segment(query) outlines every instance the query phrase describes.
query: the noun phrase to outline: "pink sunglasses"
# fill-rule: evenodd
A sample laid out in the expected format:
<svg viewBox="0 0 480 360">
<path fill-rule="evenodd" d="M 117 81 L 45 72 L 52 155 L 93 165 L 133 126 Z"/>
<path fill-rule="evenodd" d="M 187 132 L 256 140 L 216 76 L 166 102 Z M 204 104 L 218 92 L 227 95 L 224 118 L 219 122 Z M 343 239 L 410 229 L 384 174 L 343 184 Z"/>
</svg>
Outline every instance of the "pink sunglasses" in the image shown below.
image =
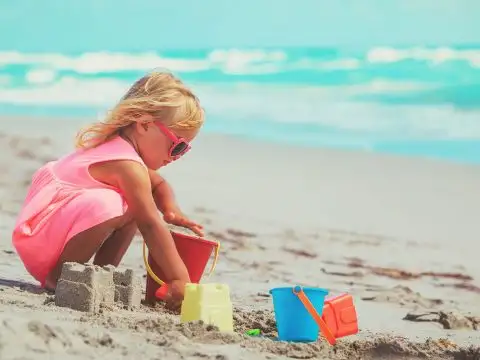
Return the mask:
<svg viewBox="0 0 480 360">
<path fill-rule="evenodd" d="M 191 147 L 188 141 L 183 138 L 179 138 L 164 125 L 156 120 L 155 123 L 157 126 L 168 139 L 172 141 L 172 145 L 169 150 L 169 156 L 173 159 L 177 159 L 186 153 Z"/>
</svg>

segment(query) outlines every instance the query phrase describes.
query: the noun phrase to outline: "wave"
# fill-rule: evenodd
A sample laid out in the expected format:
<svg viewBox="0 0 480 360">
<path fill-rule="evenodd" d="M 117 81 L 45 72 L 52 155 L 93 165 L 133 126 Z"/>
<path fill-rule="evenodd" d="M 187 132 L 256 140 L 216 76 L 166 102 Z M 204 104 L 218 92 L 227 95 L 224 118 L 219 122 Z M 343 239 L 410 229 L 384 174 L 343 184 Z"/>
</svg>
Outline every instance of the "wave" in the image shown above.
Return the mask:
<svg viewBox="0 0 480 360">
<path fill-rule="evenodd" d="M 385 104 L 400 105 L 421 105 L 419 106 L 449 104 L 463 110 L 476 109 L 480 108 L 480 83 L 475 84 L 467 84 L 440 86 L 433 88 L 421 88 L 413 89 L 408 92 L 399 92 L 365 93 L 352 96 L 351 100 L 366 101 Z"/>
<path fill-rule="evenodd" d="M 456 152 L 465 152 L 461 157 L 466 159 L 469 151 L 477 149 L 480 136 L 479 110 L 480 106 L 480 47 L 471 46 L 467 48 L 417 47 L 399 49 L 386 47 L 378 47 L 361 51 L 344 49 L 297 48 L 279 49 L 226 49 L 133 53 L 92 52 L 75 54 L 0 52 L 0 113 L 20 115 L 101 118 L 106 110 L 117 102 L 133 82 L 147 71 L 157 68 L 166 68 L 180 75 L 198 93 L 207 112 L 206 130 L 210 131 L 309 146 L 326 146 L 370 150 L 427 153 L 432 151 L 448 157 Z"/>
<path fill-rule="evenodd" d="M 247 134 L 266 137 L 301 139 L 305 142 L 332 141 L 340 136 L 361 142 L 370 137 L 395 140 L 416 139 L 465 139 L 480 138 L 480 125 L 477 112 L 458 112 L 453 106 L 445 105 L 420 107 L 403 104 L 401 109 L 395 104 L 385 105 L 354 101 L 356 95 L 369 93 L 373 96 L 381 96 L 387 89 L 400 95 L 406 91 L 419 91 L 421 85 L 406 83 L 399 87 L 398 83 L 367 84 L 361 87 L 345 87 L 277 86 L 257 84 L 232 84 L 216 85 L 206 84 L 196 84 L 195 90 L 202 100 L 208 117 L 208 128 L 217 130 L 224 133 Z M 22 109 L 26 110 L 25 115 L 32 112 L 70 117 L 81 114 L 83 116 L 100 116 L 122 96 L 130 83 L 113 79 L 80 79 L 65 77 L 48 86 L 36 86 L 21 88 L 0 88 L 0 113 L 12 113 Z"/>
<path fill-rule="evenodd" d="M 405 81 L 382 78 L 372 78 L 371 80 L 348 85 L 336 84 L 323 85 L 266 83 L 249 81 L 213 83 L 204 81 L 194 81 L 190 83 L 199 94 L 208 89 L 211 96 L 215 92 L 215 101 L 220 101 L 226 104 L 230 102 L 230 97 L 241 96 L 242 99 L 251 98 L 257 99 L 252 106 L 261 107 L 263 102 L 274 101 L 280 93 L 283 100 L 292 103 L 302 103 L 306 100 L 310 102 L 341 101 L 370 102 L 395 105 L 441 105 L 446 104 L 463 109 L 473 109 L 480 108 L 480 81 L 473 83 L 447 85 L 417 81 Z M 89 106 L 104 107 L 109 106 L 123 95 L 138 75 L 106 77 L 80 77 L 76 74 L 64 75 L 45 69 L 32 69 L 24 72 L 24 77 L 0 74 L 0 103 Z"/>
<path fill-rule="evenodd" d="M 225 104 L 234 103 L 240 98 L 251 101 L 251 106 L 261 107 L 262 102 L 276 102 L 279 98 L 288 103 L 311 103 L 352 98 L 359 94 L 380 94 L 413 91 L 428 88 L 425 84 L 412 82 L 400 82 L 379 79 L 366 83 L 348 86 L 333 86 L 327 87 L 303 85 L 294 85 L 284 86 L 276 84 L 260 84 L 251 82 L 214 84 L 202 83 L 196 83 L 192 85 L 201 97 Z M 109 106 L 123 95 L 131 84 L 131 82 L 116 78 L 85 78 L 70 76 L 58 76 L 46 70 L 33 70 L 25 73 L 29 83 L 28 86 L 4 86 L 0 88 L 0 102 L 18 104 L 73 105 L 98 106 Z M 12 79 L 5 79 L 5 83 L 9 83 Z"/>
<path fill-rule="evenodd" d="M 127 53 L 95 52 L 79 54 L 40 53 L 0 52 L 0 69 L 22 65 L 52 71 L 72 71 L 78 74 L 96 74 L 132 71 L 148 71 L 155 68 L 166 68 L 178 73 L 193 73 L 214 71 L 233 76 L 278 74 L 287 72 L 330 72 L 353 71 L 409 62 L 418 62 L 421 67 L 430 66 L 432 71 L 442 70 L 442 65 L 453 63 L 465 70 L 469 68 L 475 70 L 480 67 L 480 48 L 462 49 L 443 47 L 433 48 L 419 47 L 400 49 L 385 47 L 377 47 L 362 52 L 328 49 L 280 49 L 276 50 L 254 49 L 216 49 L 200 51 L 167 51 L 163 53 L 149 52 L 131 54 Z"/>
<path fill-rule="evenodd" d="M 435 65 L 451 61 L 463 61 L 476 68 L 480 68 L 480 50 L 476 49 L 468 49 L 458 50 L 446 47 L 432 48 L 417 47 L 404 49 L 397 49 L 389 47 L 383 47 L 369 50 L 366 57 L 369 63 L 394 63 L 408 60 L 425 61 Z"/>
</svg>

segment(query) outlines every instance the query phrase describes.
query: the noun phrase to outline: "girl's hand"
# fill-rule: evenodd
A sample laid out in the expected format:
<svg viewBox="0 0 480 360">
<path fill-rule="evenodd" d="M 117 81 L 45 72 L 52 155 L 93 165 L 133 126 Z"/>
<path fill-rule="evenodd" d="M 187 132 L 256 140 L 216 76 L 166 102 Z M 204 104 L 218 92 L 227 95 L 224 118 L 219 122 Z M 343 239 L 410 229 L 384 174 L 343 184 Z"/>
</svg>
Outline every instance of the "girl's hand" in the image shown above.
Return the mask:
<svg viewBox="0 0 480 360">
<path fill-rule="evenodd" d="M 184 297 L 186 281 L 176 280 L 169 283 L 169 295 L 166 301 L 166 307 L 171 310 L 175 311 L 179 311 L 181 307 Z"/>
<path fill-rule="evenodd" d="M 163 217 L 164 221 L 170 224 L 190 229 L 192 231 L 197 235 L 203 237 L 204 235 L 203 230 L 203 226 L 194 222 L 186 217 L 179 209 L 175 208 L 176 209 L 170 209 L 165 211 Z"/>
</svg>

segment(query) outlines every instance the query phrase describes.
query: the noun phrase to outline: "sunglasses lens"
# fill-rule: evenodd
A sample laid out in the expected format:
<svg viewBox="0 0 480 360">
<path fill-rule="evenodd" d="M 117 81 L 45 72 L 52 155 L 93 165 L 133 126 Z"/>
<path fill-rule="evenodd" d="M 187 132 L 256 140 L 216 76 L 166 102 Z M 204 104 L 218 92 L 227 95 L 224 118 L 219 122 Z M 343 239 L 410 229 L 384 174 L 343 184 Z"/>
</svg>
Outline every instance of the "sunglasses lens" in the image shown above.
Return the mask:
<svg viewBox="0 0 480 360">
<path fill-rule="evenodd" d="M 181 143 L 176 144 L 174 148 L 173 148 L 171 152 L 171 156 L 178 156 L 183 154 L 187 148 L 188 147 L 187 143 L 183 142 L 179 142 Z"/>
</svg>

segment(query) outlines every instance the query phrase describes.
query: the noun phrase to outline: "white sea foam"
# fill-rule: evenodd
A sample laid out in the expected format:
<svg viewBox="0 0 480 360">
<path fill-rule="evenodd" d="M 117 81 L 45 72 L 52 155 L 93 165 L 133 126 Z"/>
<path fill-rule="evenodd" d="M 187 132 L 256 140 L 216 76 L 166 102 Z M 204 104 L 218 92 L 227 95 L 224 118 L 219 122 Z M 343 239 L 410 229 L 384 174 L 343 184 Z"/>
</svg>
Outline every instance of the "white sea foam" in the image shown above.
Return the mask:
<svg viewBox="0 0 480 360">
<path fill-rule="evenodd" d="M 64 76 L 57 81 L 39 86 L 35 86 L 15 88 L 0 88 L 0 102 L 21 105 L 40 105 L 95 106 L 103 107 L 106 106 L 111 106 L 113 102 L 120 98 L 127 88 L 129 84 L 113 79 L 94 79 L 82 80 L 74 77 Z M 39 77 L 37 80 L 46 80 Z"/>
<path fill-rule="evenodd" d="M 127 53 L 93 52 L 76 55 L 69 55 L 54 53 L 23 53 L 15 51 L 0 52 L 0 67 L 15 64 L 21 64 L 53 71 L 67 70 L 76 72 L 80 74 L 92 74 L 125 71 L 147 71 L 157 68 L 166 68 L 176 72 L 195 72 L 215 69 L 225 73 L 238 75 L 279 73 L 287 71 L 309 70 L 316 71 L 351 70 L 360 68 L 369 63 L 393 63 L 410 59 L 437 64 L 449 61 L 464 61 L 475 67 L 480 67 L 480 50 L 459 50 L 448 48 L 423 48 L 399 49 L 384 47 L 370 49 L 363 57 L 360 53 L 357 58 L 351 56 L 335 59 L 325 59 L 307 56 L 292 58 L 286 51 L 246 50 L 231 49 L 227 50 L 212 50 L 202 58 L 188 58 L 168 57 L 152 52 L 132 54 Z"/>
<path fill-rule="evenodd" d="M 135 70 L 145 71 L 157 68 L 167 68 L 173 71 L 183 72 L 204 70 L 209 68 L 209 62 L 206 60 L 194 60 L 165 58 L 153 53 L 131 54 L 101 52 L 91 53 L 86 53 L 76 56 L 70 56 L 54 53 L 44 53 L 40 54 L 30 53 L 13 52 L 0 52 L 0 65 L 19 64 L 39 66 L 56 70 L 70 70 L 82 74 Z"/>
<path fill-rule="evenodd" d="M 132 83 L 110 76 L 109 72 L 146 71 L 156 68 L 167 68 L 175 72 L 195 72 L 215 69 L 229 75 L 235 75 L 236 82 L 212 83 L 192 84 L 207 110 L 208 116 L 225 122 L 250 123 L 261 120 L 276 124 L 318 125 L 330 130 L 363 135 L 375 134 L 384 138 L 410 138 L 429 139 L 446 138 L 465 139 L 480 138 L 480 125 L 477 112 L 460 112 L 449 106 L 386 106 L 352 102 L 351 97 L 359 94 L 366 95 L 404 93 L 421 90 L 434 90 L 437 85 L 432 82 L 394 81 L 386 77 L 373 77 L 374 72 L 357 82 L 362 67 L 372 68 L 377 64 L 390 64 L 410 59 L 436 65 L 450 61 L 461 61 L 472 66 L 480 66 L 480 50 L 431 49 L 423 48 L 399 49 L 378 47 L 356 57 L 350 54 L 336 58 L 313 55 L 277 50 L 213 50 L 195 58 L 179 57 L 168 57 L 154 52 L 137 54 L 99 52 L 74 55 L 43 53 L 0 52 L 0 104 L 12 104 L 16 106 L 70 106 L 92 108 L 104 111 L 118 100 Z M 305 70 L 324 72 L 333 71 L 353 72 L 339 76 L 357 85 L 320 86 L 267 84 L 242 82 L 242 75 L 276 74 L 288 71 L 300 71 Z M 3 71 L 7 65 L 25 65 L 25 69 L 19 71 L 13 66 L 13 72 Z M 467 68 L 465 76 L 470 81 L 475 78 L 475 69 Z"/>
<path fill-rule="evenodd" d="M 392 63 L 407 60 L 416 60 L 427 61 L 434 64 L 438 64 L 450 61 L 467 61 L 471 66 L 480 67 L 480 50 L 473 50 L 469 49 L 463 50 L 457 50 L 446 47 L 435 48 L 433 49 L 419 47 L 415 47 L 406 49 L 397 49 L 389 47 L 378 47 L 370 50 L 367 54 L 367 60 L 372 63 Z"/>
<path fill-rule="evenodd" d="M 0 102 L 19 104 L 72 105 L 98 106 L 107 105 L 119 98 L 131 84 L 118 79 L 106 78 L 81 78 L 70 76 L 57 76 L 54 72 L 47 70 L 33 70 L 27 73 L 27 81 L 36 86 L 18 87 L 0 87 Z M 425 88 L 425 84 L 409 82 L 394 82 L 383 79 L 377 79 L 366 84 L 350 86 L 333 86 L 329 87 L 309 86 L 288 86 L 266 85 L 242 82 L 220 85 L 194 84 L 195 89 L 206 94 L 215 94 L 215 99 L 221 98 L 223 103 L 236 102 L 239 95 L 242 99 L 257 99 L 261 102 L 266 100 L 273 101 L 279 97 L 297 99 L 305 99 L 305 101 L 314 103 L 318 101 L 359 94 L 408 91 Z"/>
<path fill-rule="evenodd" d="M 27 82 L 31 84 L 42 84 L 54 82 L 56 75 L 55 71 L 48 69 L 35 69 L 28 71 L 25 77 Z"/>
<path fill-rule="evenodd" d="M 384 80 L 356 87 L 273 86 L 254 84 L 194 85 L 194 89 L 202 100 L 207 112 L 207 117 L 223 121 L 228 129 L 228 122 L 247 123 L 262 121 L 278 124 L 316 125 L 324 127 L 328 131 L 343 131 L 358 135 L 377 136 L 385 139 L 480 139 L 480 123 L 478 119 L 478 112 L 459 112 L 450 106 L 434 107 L 405 106 L 401 107 L 348 102 L 347 96 L 357 93 L 372 93 L 386 91 L 406 91 L 417 88 L 420 84 L 408 83 L 390 83 Z M 42 83 L 50 75 L 39 73 L 37 80 L 42 80 L 34 86 L 22 88 L 12 88 L 0 87 L 0 103 L 23 105 L 92 107 L 104 111 L 114 104 L 123 94 L 130 84 L 116 79 L 80 79 L 73 77 L 62 77 L 51 83 Z"/>
</svg>

